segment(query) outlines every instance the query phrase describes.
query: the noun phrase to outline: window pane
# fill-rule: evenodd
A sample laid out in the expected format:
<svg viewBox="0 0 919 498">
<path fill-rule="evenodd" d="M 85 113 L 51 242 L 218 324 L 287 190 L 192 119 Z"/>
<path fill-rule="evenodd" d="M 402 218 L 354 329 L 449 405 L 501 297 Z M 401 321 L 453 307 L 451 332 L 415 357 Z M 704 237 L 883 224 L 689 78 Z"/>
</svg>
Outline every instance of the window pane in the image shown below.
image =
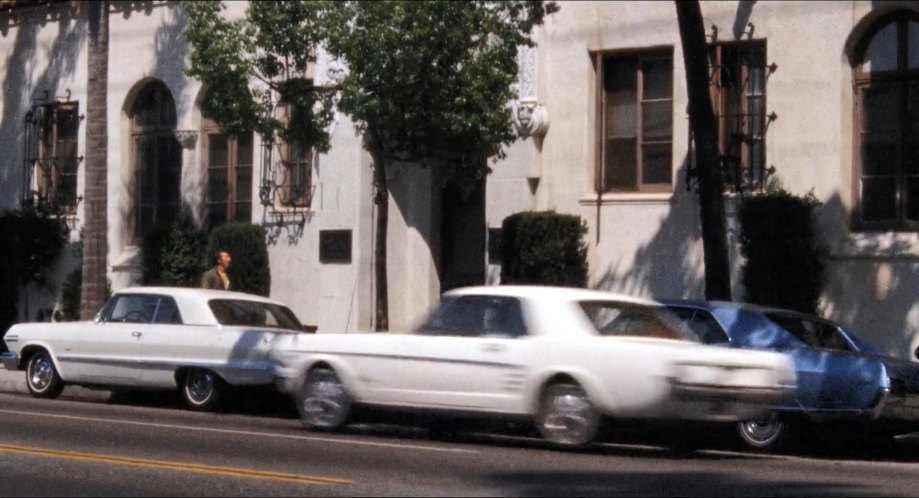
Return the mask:
<svg viewBox="0 0 919 498">
<path fill-rule="evenodd" d="M 896 186 L 894 178 L 890 177 L 876 177 L 862 179 L 862 216 L 863 220 L 873 222 L 896 222 Z"/>
<path fill-rule="evenodd" d="M 237 165 L 253 165 L 253 140 L 252 133 L 245 133 L 237 137 Z"/>
<path fill-rule="evenodd" d="M 747 104 L 747 117 L 746 122 L 748 127 L 747 134 L 756 137 L 762 137 L 765 129 L 765 99 L 761 96 L 755 97 L 748 97 Z"/>
<path fill-rule="evenodd" d="M 212 228 L 227 222 L 227 203 L 209 203 L 208 208 L 208 226 Z"/>
<path fill-rule="evenodd" d="M 912 221 L 919 221 L 919 177 L 915 176 L 910 176 L 907 181 L 907 218 Z"/>
<path fill-rule="evenodd" d="M 897 87 L 890 85 L 867 87 L 863 88 L 863 114 L 862 131 L 875 135 L 884 135 L 894 139 L 899 129 Z"/>
<path fill-rule="evenodd" d="M 919 22 L 911 21 L 910 20 L 908 30 L 908 66 L 910 69 L 919 68 Z"/>
<path fill-rule="evenodd" d="M 896 22 L 892 22 L 875 34 L 870 43 L 866 51 L 862 68 L 865 73 L 887 71 L 892 71 L 896 69 L 897 65 L 897 26 Z"/>
<path fill-rule="evenodd" d="M 228 163 L 228 137 L 224 134 L 208 134 L 208 166 L 226 166 Z"/>
<path fill-rule="evenodd" d="M 251 201 L 252 195 L 252 169 L 251 164 L 247 166 L 238 166 L 236 169 L 236 186 L 235 199 L 239 202 Z"/>
<path fill-rule="evenodd" d="M 672 101 L 642 102 L 642 122 L 643 140 L 670 140 L 672 135 Z"/>
<path fill-rule="evenodd" d="M 662 99 L 668 99 L 672 98 L 672 63 L 670 57 L 662 58 L 651 58 L 642 60 L 643 88 L 643 100 Z"/>
<path fill-rule="evenodd" d="M 671 171 L 671 142 L 656 144 L 644 144 L 642 147 L 642 184 L 660 184 L 664 183 L 669 184 L 672 178 Z"/>
<path fill-rule="evenodd" d="M 208 202 L 226 202 L 228 197 L 227 184 L 228 186 L 227 173 L 227 168 L 209 168 L 208 173 Z"/>
<path fill-rule="evenodd" d="M 606 122 L 607 138 L 618 137 L 635 136 L 637 118 L 636 62 L 634 58 L 620 59 L 605 58 L 605 65 L 604 80 L 606 95 Z"/>
<path fill-rule="evenodd" d="M 862 156 L 862 175 L 890 175 L 895 173 L 898 154 L 898 147 L 897 143 L 890 141 L 870 143 L 870 137 L 863 135 Z"/>
<path fill-rule="evenodd" d="M 604 181 L 604 190 L 635 190 L 637 186 L 636 139 L 612 139 L 606 141 Z"/>
</svg>

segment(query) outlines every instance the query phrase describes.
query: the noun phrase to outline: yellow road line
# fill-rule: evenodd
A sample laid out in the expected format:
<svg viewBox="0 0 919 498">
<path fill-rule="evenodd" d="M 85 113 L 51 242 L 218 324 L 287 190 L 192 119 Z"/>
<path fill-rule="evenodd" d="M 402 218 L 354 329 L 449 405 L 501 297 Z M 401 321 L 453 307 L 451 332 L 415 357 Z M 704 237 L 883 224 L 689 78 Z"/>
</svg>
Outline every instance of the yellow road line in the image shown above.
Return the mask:
<svg viewBox="0 0 919 498">
<path fill-rule="evenodd" d="M 0 444 L 0 452 L 8 452 L 94 462 L 149 468 L 188 472 L 274 480 L 290 481 L 305 484 L 352 484 L 352 481 L 341 479 L 293 474 L 252 469 L 213 466 L 199 464 L 135 458 L 87 453 Z"/>
</svg>

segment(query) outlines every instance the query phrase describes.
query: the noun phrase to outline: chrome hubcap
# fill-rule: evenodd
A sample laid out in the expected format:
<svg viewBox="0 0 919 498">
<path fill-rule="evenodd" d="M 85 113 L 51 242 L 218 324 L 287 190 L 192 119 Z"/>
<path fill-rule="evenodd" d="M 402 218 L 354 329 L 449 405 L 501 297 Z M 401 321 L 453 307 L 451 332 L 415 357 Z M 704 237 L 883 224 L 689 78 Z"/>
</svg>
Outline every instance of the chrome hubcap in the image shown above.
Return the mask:
<svg viewBox="0 0 919 498">
<path fill-rule="evenodd" d="M 187 390 L 190 398 L 196 402 L 204 402 L 210 397 L 213 391 L 215 382 L 214 376 L 211 372 L 203 371 L 195 371 L 189 374 L 189 379 L 187 383 Z"/>
<path fill-rule="evenodd" d="M 317 427 L 330 428 L 340 425 L 347 415 L 348 405 L 348 397 L 344 388 L 332 372 L 320 371 L 311 374 L 304 391 L 304 396 L 301 403 L 303 417 L 306 422 Z"/>
<path fill-rule="evenodd" d="M 42 356 L 33 360 L 29 378 L 31 384 L 33 388 L 39 391 L 46 389 L 50 384 L 53 377 L 53 366 L 49 358 Z"/>
<path fill-rule="evenodd" d="M 778 436 L 784 425 L 775 413 L 770 413 L 767 417 L 746 421 L 740 424 L 741 430 L 752 440 L 759 443 L 767 443 Z"/>
<path fill-rule="evenodd" d="M 591 438 L 594 424 L 594 411 L 591 403 L 584 393 L 577 390 L 570 389 L 554 395 L 547 399 L 544 415 L 542 419 L 542 427 L 544 435 L 553 442 L 565 444 L 582 444 Z"/>
</svg>

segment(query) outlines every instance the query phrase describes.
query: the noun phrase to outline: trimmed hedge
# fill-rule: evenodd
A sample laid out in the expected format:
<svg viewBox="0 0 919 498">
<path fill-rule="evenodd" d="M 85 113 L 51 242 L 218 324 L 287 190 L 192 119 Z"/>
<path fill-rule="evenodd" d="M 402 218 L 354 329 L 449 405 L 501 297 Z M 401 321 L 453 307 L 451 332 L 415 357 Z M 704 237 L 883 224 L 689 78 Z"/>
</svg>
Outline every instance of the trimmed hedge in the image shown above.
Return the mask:
<svg viewBox="0 0 919 498">
<path fill-rule="evenodd" d="M 259 225 L 243 222 L 233 222 L 218 226 L 211 232 L 207 249 L 207 268 L 213 267 L 217 252 L 221 250 L 227 251 L 232 259 L 228 272 L 231 284 L 230 289 L 265 296 L 269 296 L 270 286 L 270 271 L 268 255 L 263 229 Z"/>
<path fill-rule="evenodd" d="M 513 214 L 503 220 L 501 235 L 501 253 L 502 263 L 501 280 L 502 284 L 531 284 L 583 287 L 587 284 L 587 246 L 583 238 L 587 231 L 586 223 L 577 215 L 558 214 L 553 211 L 527 211 Z"/>
<path fill-rule="evenodd" d="M 168 223 L 157 227 L 144 238 L 142 280 L 145 285 L 158 285 L 188 287 L 195 287 L 199 285 L 201 273 L 204 269 L 204 248 L 206 240 L 206 233 L 197 226 L 190 208 L 186 204 L 175 218 Z"/>
<path fill-rule="evenodd" d="M 742 268 L 742 280 L 746 293 L 745 300 L 754 303 L 782 307 L 809 313 L 815 313 L 822 288 L 827 252 L 817 239 L 812 211 L 821 204 L 811 193 L 804 197 L 797 196 L 779 188 L 763 195 L 744 197 L 739 207 L 740 233 L 740 250 L 746 261 Z"/>
</svg>

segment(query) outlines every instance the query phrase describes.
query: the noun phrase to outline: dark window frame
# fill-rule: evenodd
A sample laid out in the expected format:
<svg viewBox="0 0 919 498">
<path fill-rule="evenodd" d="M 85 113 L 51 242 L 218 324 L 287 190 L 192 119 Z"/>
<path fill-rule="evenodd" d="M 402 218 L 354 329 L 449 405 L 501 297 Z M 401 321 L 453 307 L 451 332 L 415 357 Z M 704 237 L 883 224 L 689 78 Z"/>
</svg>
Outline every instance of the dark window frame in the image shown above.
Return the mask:
<svg viewBox="0 0 919 498">
<path fill-rule="evenodd" d="M 601 193 L 672 193 L 674 188 L 673 141 L 674 114 L 673 83 L 673 46 L 628 51 L 598 52 L 593 53 L 596 72 L 597 106 L 596 139 L 595 190 Z M 611 102 L 609 86 L 613 84 L 608 67 L 617 63 L 628 64 L 634 61 L 634 115 L 635 121 L 630 125 L 632 134 L 610 136 L 615 130 L 609 129 Z M 666 95 L 650 98 L 645 84 L 646 62 L 663 59 L 668 66 L 669 91 Z M 669 104 L 669 114 L 663 115 L 669 122 L 669 136 L 658 137 L 646 136 L 645 123 L 648 113 L 644 111 L 643 104 L 650 108 L 656 104 Z M 667 182 L 645 182 L 647 174 L 646 168 L 650 163 L 645 151 L 655 147 L 666 151 L 668 176 Z M 634 178 L 626 181 L 632 185 L 616 185 L 619 179 L 614 171 L 616 155 L 624 152 L 624 161 L 634 161 L 624 165 L 624 169 L 633 169 L 630 173 Z M 629 149 L 619 150 L 609 143 L 613 141 L 625 142 L 634 141 L 633 151 L 634 157 L 628 160 Z M 629 78 L 623 77 L 623 83 Z"/>
<path fill-rule="evenodd" d="M 226 223 L 234 221 L 251 221 L 253 201 L 253 189 L 255 156 L 254 135 L 251 131 L 239 136 L 228 135 L 217 123 L 203 116 L 201 131 L 203 139 L 202 167 L 206 175 L 204 198 L 206 208 L 205 227 L 209 230 Z M 226 164 L 220 165 L 212 164 L 212 143 L 217 137 L 226 141 L 225 150 Z M 218 170 L 225 170 L 225 184 L 221 183 L 224 195 L 219 195 L 211 185 L 214 176 Z M 246 154 L 240 152 L 248 141 L 249 157 L 242 157 Z M 248 165 L 244 160 L 248 158 Z"/>
<path fill-rule="evenodd" d="M 919 135 L 919 121 L 911 123 L 910 111 L 919 115 L 919 109 L 910 109 L 911 92 L 919 94 L 919 68 L 909 69 L 908 64 L 909 51 L 908 32 L 910 23 L 919 23 L 919 13 L 911 11 L 896 11 L 878 18 L 862 37 L 856 47 L 853 59 L 853 170 L 851 191 L 853 208 L 850 227 L 854 231 L 916 231 L 919 227 L 919 191 L 913 192 L 914 202 L 910 205 L 910 184 L 919 189 L 919 158 L 913 160 L 910 167 L 910 138 Z M 888 89 L 895 100 L 891 107 L 900 113 L 892 123 L 896 129 L 888 140 L 868 141 L 866 127 L 868 120 L 866 99 L 870 94 Z M 891 71 L 864 71 L 863 66 L 870 44 L 880 32 L 890 26 L 894 26 L 896 35 L 896 68 Z M 886 208 L 892 211 L 886 216 L 879 212 L 869 217 L 872 195 L 866 195 L 866 188 L 884 188 L 884 184 L 892 182 L 893 205 Z M 893 172 L 869 172 L 865 157 L 876 157 L 885 142 L 894 149 Z M 878 191 L 874 194 L 879 202 L 889 201 L 891 197 Z M 872 153 L 865 149 L 869 143 L 877 149 Z M 919 150 L 919 140 L 912 138 L 915 147 Z M 886 210 L 882 204 L 875 209 Z M 877 133 L 877 138 L 881 138 L 884 133 Z M 919 100 L 919 96 L 914 94 L 913 98 Z M 874 187 L 865 186 L 870 182 Z"/>
</svg>

